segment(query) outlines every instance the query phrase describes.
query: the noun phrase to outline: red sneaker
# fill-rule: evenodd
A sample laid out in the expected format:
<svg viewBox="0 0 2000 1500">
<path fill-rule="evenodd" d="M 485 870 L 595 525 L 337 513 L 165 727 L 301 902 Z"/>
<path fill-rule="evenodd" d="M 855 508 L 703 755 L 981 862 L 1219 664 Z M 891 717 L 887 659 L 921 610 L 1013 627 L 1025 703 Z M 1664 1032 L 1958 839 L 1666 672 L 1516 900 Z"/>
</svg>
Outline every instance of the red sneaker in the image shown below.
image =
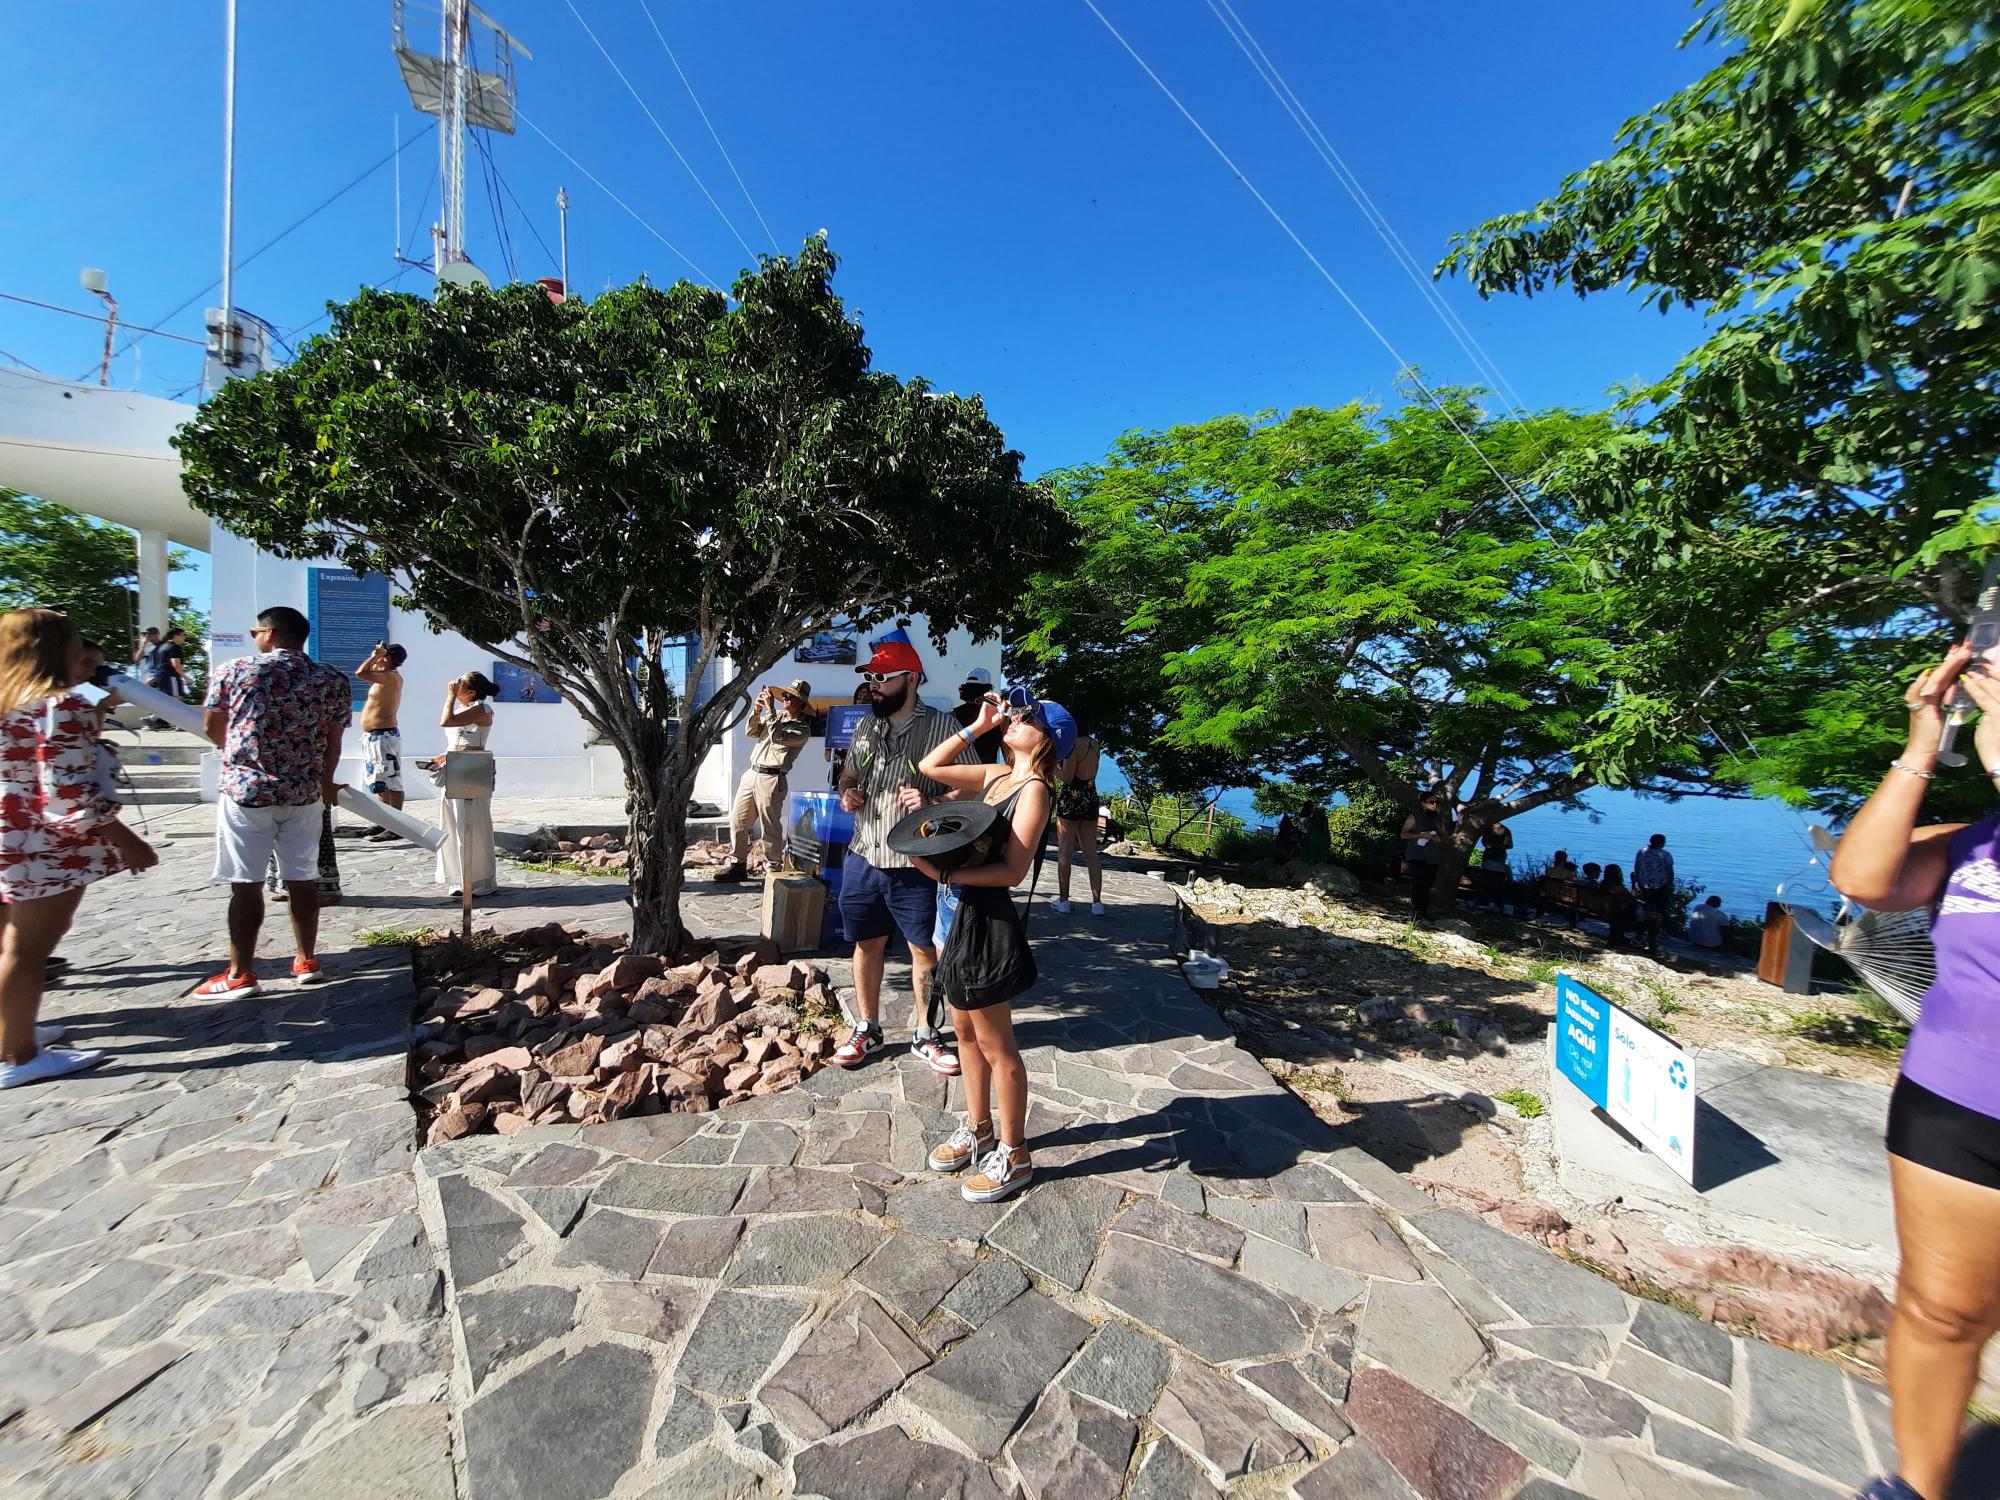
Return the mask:
<svg viewBox="0 0 2000 1500">
<path fill-rule="evenodd" d="M 323 981 L 325 977 L 320 962 L 316 959 L 295 956 L 291 963 L 291 974 L 296 984 L 303 986 L 317 984 Z"/>
<path fill-rule="evenodd" d="M 219 998 L 255 996 L 261 991 L 255 973 L 238 975 L 226 970 L 199 985 L 190 993 L 194 998 Z"/>
</svg>

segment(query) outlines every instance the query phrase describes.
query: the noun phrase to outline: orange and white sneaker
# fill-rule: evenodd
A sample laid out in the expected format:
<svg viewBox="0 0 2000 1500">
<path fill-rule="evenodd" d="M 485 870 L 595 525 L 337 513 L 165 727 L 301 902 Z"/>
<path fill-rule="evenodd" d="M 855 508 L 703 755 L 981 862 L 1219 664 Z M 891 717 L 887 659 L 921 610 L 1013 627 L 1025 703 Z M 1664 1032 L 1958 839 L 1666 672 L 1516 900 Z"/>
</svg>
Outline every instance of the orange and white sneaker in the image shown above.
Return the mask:
<svg viewBox="0 0 2000 1500">
<path fill-rule="evenodd" d="M 320 962 L 315 958 L 295 956 L 291 963 L 291 974 L 296 984 L 300 986 L 314 985 L 323 982 L 325 976 Z"/>
<path fill-rule="evenodd" d="M 1006 1198 L 1028 1185 L 1034 1171 L 1027 1148 L 1001 1145 L 995 1147 L 982 1158 L 976 1172 L 961 1184 L 962 1197 L 968 1202 L 995 1202 Z"/>
<path fill-rule="evenodd" d="M 969 1124 L 962 1125 L 947 1140 L 931 1150 L 926 1164 L 935 1172 L 955 1173 L 994 1150 L 995 1140 L 990 1120 L 975 1127 Z"/>
<path fill-rule="evenodd" d="M 261 992 L 255 973 L 236 974 L 226 969 L 195 987 L 190 994 L 195 998 L 223 998 L 255 996 Z"/>
</svg>

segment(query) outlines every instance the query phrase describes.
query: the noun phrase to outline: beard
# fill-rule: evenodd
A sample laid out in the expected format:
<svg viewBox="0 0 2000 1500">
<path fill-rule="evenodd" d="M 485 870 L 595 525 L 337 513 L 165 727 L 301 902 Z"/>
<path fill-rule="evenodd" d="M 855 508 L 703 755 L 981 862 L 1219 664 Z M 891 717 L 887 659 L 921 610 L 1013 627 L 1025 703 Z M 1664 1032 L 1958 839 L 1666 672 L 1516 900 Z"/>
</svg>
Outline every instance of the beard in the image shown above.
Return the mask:
<svg viewBox="0 0 2000 1500">
<path fill-rule="evenodd" d="M 912 689 L 907 680 L 893 691 L 878 688 L 870 706 L 875 718 L 888 718 L 900 711 L 906 704 Z"/>
</svg>

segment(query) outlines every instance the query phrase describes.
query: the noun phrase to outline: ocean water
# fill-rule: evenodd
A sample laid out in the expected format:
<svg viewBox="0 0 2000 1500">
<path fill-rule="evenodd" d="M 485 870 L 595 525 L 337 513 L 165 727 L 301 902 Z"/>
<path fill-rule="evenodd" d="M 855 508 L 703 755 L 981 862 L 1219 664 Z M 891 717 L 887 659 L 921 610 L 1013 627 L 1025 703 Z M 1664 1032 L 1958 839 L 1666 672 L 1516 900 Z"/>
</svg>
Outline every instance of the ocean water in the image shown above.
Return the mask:
<svg viewBox="0 0 2000 1500">
<path fill-rule="evenodd" d="M 1719 895 L 1728 915 L 1759 921 L 1780 884 L 1809 876 L 1813 852 L 1806 833 L 1813 819 L 1774 801 L 1686 798 L 1673 803 L 1631 792 L 1603 789 L 1585 795 L 1583 811 L 1544 806 L 1511 821 L 1516 866 L 1544 860 L 1562 848 L 1579 864 L 1616 862 L 1629 871 L 1632 858 L 1653 833 L 1665 834 L 1680 878 L 1702 884 L 1704 895 Z M 1253 810 L 1250 790 L 1234 788 L 1223 795 L 1218 805 L 1255 825 L 1267 822 Z M 1107 793 L 1123 785 L 1109 767 L 1099 781 Z"/>
</svg>

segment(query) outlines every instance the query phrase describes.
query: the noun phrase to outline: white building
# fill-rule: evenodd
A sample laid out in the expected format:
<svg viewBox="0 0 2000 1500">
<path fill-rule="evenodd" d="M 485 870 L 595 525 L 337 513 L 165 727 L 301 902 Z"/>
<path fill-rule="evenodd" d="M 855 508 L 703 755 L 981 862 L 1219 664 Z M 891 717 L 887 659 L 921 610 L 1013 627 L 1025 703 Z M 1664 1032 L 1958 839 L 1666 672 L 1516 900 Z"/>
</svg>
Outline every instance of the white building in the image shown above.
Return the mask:
<svg viewBox="0 0 2000 1500">
<path fill-rule="evenodd" d="M 196 410 L 185 404 L 0 367 L 0 484 L 132 528 L 139 534 L 141 616 L 148 624 L 166 620 L 168 543 L 205 551 L 211 559 L 210 661 L 217 666 L 252 650 L 248 631 L 260 609 L 289 604 L 315 621 L 314 653 L 349 671 L 383 633 L 408 651 L 401 724 L 406 756 L 432 756 L 444 748 L 437 720 L 446 684 L 469 669 L 503 680 L 492 655 L 458 635 L 433 633 L 421 617 L 381 603 L 381 580 L 368 587 L 337 565 L 280 560 L 221 529 L 188 505 L 180 486 L 180 462 L 167 440 Z M 499 702 L 491 738 L 501 797 L 622 797 L 623 779 L 615 750 L 592 742 L 592 732 L 573 708 L 556 701 L 512 701 Z M 923 698 L 943 708 L 956 702 L 956 686 L 976 666 L 1000 680 L 1000 643 L 953 632 L 942 655 L 931 646 L 920 617 L 907 627 L 927 666 Z M 859 680 L 851 661 L 833 660 L 783 663 L 767 681 L 807 680 L 819 705 L 849 703 Z M 695 792 L 699 799 L 727 807 L 748 757 L 749 743 L 740 726 L 705 762 Z M 831 759 L 824 738 L 815 738 L 790 778 L 794 792 L 825 788 Z M 359 735 L 352 733 L 341 779 L 359 781 Z M 408 781 L 413 800 L 431 793 L 420 775 Z M 214 797 L 213 764 L 204 775 L 204 796 Z M 817 654 L 839 656 L 840 641 Z M 851 642 L 865 660 L 867 640 Z"/>
</svg>

